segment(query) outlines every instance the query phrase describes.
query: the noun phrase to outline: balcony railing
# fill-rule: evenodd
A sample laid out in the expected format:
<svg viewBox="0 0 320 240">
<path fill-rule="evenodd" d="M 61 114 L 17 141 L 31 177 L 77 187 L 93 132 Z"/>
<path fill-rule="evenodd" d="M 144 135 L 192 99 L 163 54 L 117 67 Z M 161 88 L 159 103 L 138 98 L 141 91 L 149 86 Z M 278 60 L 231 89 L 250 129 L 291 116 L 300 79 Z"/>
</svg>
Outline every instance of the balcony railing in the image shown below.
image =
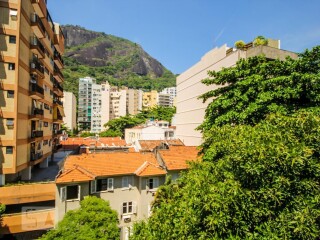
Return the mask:
<svg viewBox="0 0 320 240">
<path fill-rule="evenodd" d="M 63 106 L 63 102 L 59 101 L 61 100 L 55 99 L 54 98 L 53 103 L 56 104 Z"/>
<path fill-rule="evenodd" d="M 59 90 L 63 92 L 63 88 L 61 86 L 58 82 L 55 82 L 53 87 L 58 89 Z"/>
<path fill-rule="evenodd" d="M 61 56 L 57 50 L 55 50 L 54 53 L 54 58 L 55 60 L 59 60 L 62 64 L 64 64 L 63 60 Z"/>
<path fill-rule="evenodd" d="M 31 138 L 36 138 L 43 137 L 43 131 L 37 130 L 33 130 L 31 136 Z"/>
<path fill-rule="evenodd" d="M 39 54 L 43 57 L 44 57 L 45 51 L 44 47 L 41 43 L 37 37 L 31 37 L 30 41 L 30 45 L 31 49 L 33 49 L 37 50 L 38 55 Z"/>
<path fill-rule="evenodd" d="M 29 91 L 32 93 L 33 92 L 40 93 L 38 94 L 44 95 L 44 89 L 40 86 L 35 83 L 30 83 L 29 87 Z"/>
<path fill-rule="evenodd" d="M 53 130 L 53 135 L 59 135 L 63 134 L 63 130 Z"/>
<path fill-rule="evenodd" d="M 41 20 L 41 19 L 36 13 L 32 13 L 34 14 L 31 14 L 31 22 L 32 26 L 38 26 L 41 32 L 42 37 L 44 36 L 45 32 L 45 27 Z"/>
<path fill-rule="evenodd" d="M 44 110 L 42 109 L 34 108 L 32 111 L 32 115 L 39 115 L 43 116 L 44 114 Z"/>
<path fill-rule="evenodd" d="M 35 161 L 41 159 L 43 156 L 43 152 L 42 151 L 37 153 L 31 152 L 30 155 L 30 161 Z"/>
<path fill-rule="evenodd" d="M 35 70 L 39 72 L 43 75 L 44 75 L 44 68 L 42 64 L 36 59 L 33 59 L 31 63 L 30 62 L 30 66 L 31 70 Z"/>
</svg>

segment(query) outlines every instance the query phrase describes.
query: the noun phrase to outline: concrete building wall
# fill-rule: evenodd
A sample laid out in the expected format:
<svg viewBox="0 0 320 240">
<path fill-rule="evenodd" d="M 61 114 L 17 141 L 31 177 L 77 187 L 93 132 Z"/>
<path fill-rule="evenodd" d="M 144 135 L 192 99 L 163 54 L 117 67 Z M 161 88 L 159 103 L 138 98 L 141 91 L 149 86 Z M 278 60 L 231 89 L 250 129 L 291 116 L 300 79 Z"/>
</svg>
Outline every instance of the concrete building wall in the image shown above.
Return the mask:
<svg viewBox="0 0 320 240">
<path fill-rule="evenodd" d="M 62 99 L 64 106 L 65 116 L 63 119 L 65 125 L 71 130 L 75 129 L 77 125 L 76 118 L 76 99 L 75 95 L 71 92 L 64 92 L 64 96 Z"/>
<path fill-rule="evenodd" d="M 246 51 L 238 50 L 233 51 L 227 55 L 227 50 L 229 49 L 225 44 L 222 47 L 213 49 L 203 56 L 201 60 L 193 66 L 177 77 L 177 98 L 176 131 L 176 136 L 183 141 L 186 146 L 197 146 L 201 144 L 202 140 L 202 136 L 200 132 L 195 130 L 204 120 L 205 112 L 210 100 L 204 103 L 198 97 L 209 91 L 219 88 L 219 85 L 213 85 L 207 86 L 201 83 L 201 80 L 208 77 L 207 71 L 218 71 L 225 67 L 225 68 L 234 66 L 239 59 L 263 54 L 268 58 L 273 59 L 278 58 L 283 59 L 287 56 L 296 57 L 298 56 L 294 53 L 267 46 L 260 46 L 251 48 Z M 273 46 L 276 43 L 272 42 Z"/>
<path fill-rule="evenodd" d="M 102 83 L 101 96 L 101 129 L 102 131 L 105 129 L 104 124 L 106 124 L 110 119 L 110 85 L 107 83 L 103 84 Z"/>
</svg>

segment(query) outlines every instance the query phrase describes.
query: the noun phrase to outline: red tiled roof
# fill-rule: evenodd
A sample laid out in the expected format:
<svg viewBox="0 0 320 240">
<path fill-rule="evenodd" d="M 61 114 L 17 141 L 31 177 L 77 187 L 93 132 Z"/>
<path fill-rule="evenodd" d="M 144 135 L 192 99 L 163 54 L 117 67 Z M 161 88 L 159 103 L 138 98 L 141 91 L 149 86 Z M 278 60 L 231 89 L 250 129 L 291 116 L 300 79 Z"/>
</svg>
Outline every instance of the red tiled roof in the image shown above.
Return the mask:
<svg viewBox="0 0 320 240">
<path fill-rule="evenodd" d="M 94 174 L 88 172 L 87 170 L 82 168 L 81 166 L 75 165 L 73 168 L 63 172 L 56 180 L 56 183 L 73 182 L 80 182 L 89 181 L 95 179 L 95 175 L 92 175 Z"/>
<path fill-rule="evenodd" d="M 200 160 L 200 158 L 198 155 L 198 151 L 197 147 L 189 146 L 170 146 L 170 148 L 165 150 L 159 150 L 159 152 L 168 170 L 181 170 L 189 168 L 187 162 L 190 161 Z"/>
<path fill-rule="evenodd" d="M 92 174 L 92 177 L 97 176 L 131 175 L 136 173 L 140 169 L 139 176 L 145 176 L 149 174 L 162 175 L 167 173 L 161 169 L 155 157 L 152 153 L 135 153 L 115 152 L 113 153 L 86 154 L 69 156 L 65 161 L 63 173 L 57 177 L 56 182 L 59 183 L 65 183 L 75 181 L 78 177 L 84 181 L 89 181 L 90 179 L 85 177 L 83 172 L 74 171 L 75 166 L 78 166 L 87 171 L 85 172 Z M 142 167 L 145 163 L 146 161 L 148 165 L 154 166 L 149 168 L 143 169 Z"/>
<path fill-rule="evenodd" d="M 167 173 L 159 166 L 154 164 L 153 164 L 149 162 L 146 162 L 134 173 L 138 176 L 148 176 L 163 175 Z"/>
</svg>

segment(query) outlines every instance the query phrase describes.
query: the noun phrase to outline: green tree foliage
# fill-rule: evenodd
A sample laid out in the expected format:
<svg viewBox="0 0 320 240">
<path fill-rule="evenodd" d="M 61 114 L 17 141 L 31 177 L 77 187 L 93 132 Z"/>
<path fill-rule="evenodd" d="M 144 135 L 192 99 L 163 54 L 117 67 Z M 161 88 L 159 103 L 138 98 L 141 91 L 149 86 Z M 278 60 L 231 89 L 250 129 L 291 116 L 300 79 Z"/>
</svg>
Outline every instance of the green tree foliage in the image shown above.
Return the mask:
<svg viewBox="0 0 320 240">
<path fill-rule="evenodd" d="M 0 228 L 2 225 L 2 215 L 5 211 L 6 207 L 5 209 L 5 205 L 0 203 Z"/>
<path fill-rule="evenodd" d="M 138 125 L 147 122 L 145 121 L 149 119 L 156 120 L 164 120 L 170 122 L 176 110 L 174 107 L 155 106 L 154 108 L 143 110 L 138 114 L 133 116 L 134 115 L 130 115 L 119 117 L 120 118 L 110 120 L 109 122 L 104 125 L 107 129 L 107 130 L 101 133 L 100 136 L 108 136 L 112 137 L 119 136 L 121 137 L 125 135 L 124 134 L 126 128 L 131 128 Z"/>
<path fill-rule="evenodd" d="M 153 205 L 152 215 L 147 222 L 142 222 L 135 225 L 133 239 L 318 239 L 320 235 L 320 118 L 319 98 L 320 48 L 316 47 L 311 51 L 304 52 L 298 60 L 276 61 L 267 61 L 263 56 L 239 61 L 236 67 L 209 74 L 215 79 L 205 79 L 205 84 L 222 84 L 223 88 L 203 94 L 203 100 L 216 97 L 208 106 L 204 123 L 201 127 L 204 133 L 203 155 L 202 162 L 192 163 L 190 169 L 175 183 L 171 183 L 160 188 Z"/>
<path fill-rule="evenodd" d="M 92 239 L 118 239 L 120 238 L 118 226 L 118 217 L 117 212 L 111 209 L 109 203 L 99 198 L 93 196 L 89 196 L 82 200 L 80 204 L 81 205 L 80 209 L 68 211 L 61 222 L 60 221 L 56 229 L 51 230 L 40 239 L 47 240 L 55 240 Z"/>
<path fill-rule="evenodd" d="M 317 239 L 320 233 L 320 165 L 319 161 L 320 123 L 320 114 L 302 112 L 293 116 L 272 115 L 255 126 L 244 125 L 213 127 L 210 132 L 210 145 L 203 157 L 203 162 L 193 164 L 191 170 L 182 177 L 179 182 L 160 188 L 159 193 L 155 201 L 151 218 L 146 222 L 141 223 L 135 226 L 133 239 Z"/>
<path fill-rule="evenodd" d="M 293 113 L 299 109 L 313 107 L 319 105 L 320 101 L 319 89 L 320 89 L 319 73 L 320 67 L 320 45 L 311 51 L 307 51 L 299 56 L 301 57 L 297 60 L 289 59 L 282 61 L 278 60 L 270 61 L 262 56 L 239 60 L 234 68 L 225 68 L 218 72 L 212 71 L 209 72 L 210 78 L 203 80 L 206 85 L 213 85 L 211 84 L 223 85 L 223 87 L 208 92 L 202 95 L 202 99 L 205 101 L 213 97 L 218 98 L 212 100 L 206 110 L 205 122 L 199 127 L 204 132 L 211 129 L 213 125 L 221 126 L 225 124 L 255 124 L 266 117 L 267 114 L 279 112 L 286 115 Z"/>
</svg>

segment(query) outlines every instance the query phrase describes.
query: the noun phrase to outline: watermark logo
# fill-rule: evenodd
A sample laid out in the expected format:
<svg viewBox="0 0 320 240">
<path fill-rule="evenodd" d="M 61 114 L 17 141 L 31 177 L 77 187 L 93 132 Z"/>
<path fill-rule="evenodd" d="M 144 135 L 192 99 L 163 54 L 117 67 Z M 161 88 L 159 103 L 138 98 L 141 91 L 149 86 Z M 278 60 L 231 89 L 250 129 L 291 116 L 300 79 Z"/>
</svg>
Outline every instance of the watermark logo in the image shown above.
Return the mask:
<svg viewBox="0 0 320 240">
<path fill-rule="evenodd" d="M 22 207 L 21 228 L 24 231 L 31 231 L 36 230 L 53 228 L 54 220 L 54 213 L 53 209 L 48 209 L 48 207 L 33 206 L 29 206 L 27 207 Z"/>
</svg>

